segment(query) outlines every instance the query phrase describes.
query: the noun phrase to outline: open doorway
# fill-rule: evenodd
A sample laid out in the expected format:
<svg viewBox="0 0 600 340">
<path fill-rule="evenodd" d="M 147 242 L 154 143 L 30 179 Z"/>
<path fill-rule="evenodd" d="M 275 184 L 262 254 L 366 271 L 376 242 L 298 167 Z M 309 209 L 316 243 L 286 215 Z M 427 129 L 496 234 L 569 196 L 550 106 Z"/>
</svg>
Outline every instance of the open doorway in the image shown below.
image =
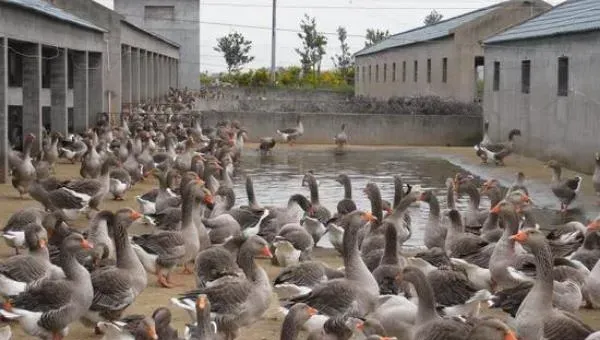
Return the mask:
<svg viewBox="0 0 600 340">
<path fill-rule="evenodd" d="M 483 56 L 476 56 L 474 59 L 474 82 L 475 86 L 474 91 L 474 98 L 475 102 L 481 103 L 483 98 L 484 90 L 484 73 L 485 75 L 484 68 L 485 60 Z"/>
</svg>

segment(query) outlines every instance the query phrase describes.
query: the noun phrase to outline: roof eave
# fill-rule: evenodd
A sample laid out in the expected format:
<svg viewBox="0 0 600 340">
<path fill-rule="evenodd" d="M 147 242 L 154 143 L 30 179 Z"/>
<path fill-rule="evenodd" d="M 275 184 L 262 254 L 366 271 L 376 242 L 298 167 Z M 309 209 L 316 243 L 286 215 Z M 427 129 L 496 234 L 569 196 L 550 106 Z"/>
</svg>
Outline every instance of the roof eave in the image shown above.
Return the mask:
<svg viewBox="0 0 600 340">
<path fill-rule="evenodd" d="M 566 32 L 561 32 L 550 34 L 545 34 L 528 37 L 516 38 L 510 38 L 498 40 L 496 39 L 487 40 L 483 42 L 484 46 L 487 45 L 501 44 L 509 42 L 540 39 L 557 37 L 575 34 L 585 33 L 589 32 L 600 31 L 600 27 L 596 28 L 592 28 L 588 29 L 575 30 Z"/>
<path fill-rule="evenodd" d="M 155 33 L 142 28 L 128 21 L 124 18 L 120 21 L 135 29 L 139 31 L 149 35 L 169 45 L 178 49 L 182 46 L 166 38 L 161 35 Z"/>
</svg>

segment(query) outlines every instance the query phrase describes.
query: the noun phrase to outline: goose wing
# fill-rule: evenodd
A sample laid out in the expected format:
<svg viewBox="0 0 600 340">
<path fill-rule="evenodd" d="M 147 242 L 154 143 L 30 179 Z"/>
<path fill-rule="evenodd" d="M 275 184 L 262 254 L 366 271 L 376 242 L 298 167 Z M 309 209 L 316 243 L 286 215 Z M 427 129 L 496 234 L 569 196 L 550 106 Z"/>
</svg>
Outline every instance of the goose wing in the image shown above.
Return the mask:
<svg viewBox="0 0 600 340">
<path fill-rule="evenodd" d="M 576 316 L 570 313 L 563 311 L 555 310 L 544 322 L 544 338 L 551 340 L 557 340 L 568 339 L 577 340 L 579 339 L 584 340 L 588 336 L 594 332 L 593 330 Z"/>
<path fill-rule="evenodd" d="M 92 284 L 94 291 L 94 295 L 90 309 L 93 311 L 120 311 L 131 304 L 134 300 L 136 296 L 132 288 L 130 277 L 127 273 L 120 269 L 115 267 L 108 267 L 93 271 L 91 275 Z"/>
<path fill-rule="evenodd" d="M 290 266 L 282 269 L 278 275 L 274 280 L 274 285 L 282 284 L 284 283 L 293 284 L 301 286 L 311 287 L 328 279 L 327 278 L 323 265 L 317 262 L 310 261 L 308 262 L 302 262 L 296 265 Z"/>
<path fill-rule="evenodd" d="M 41 279 L 31 283 L 24 292 L 16 296 L 10 298 L 10 302 L 12 306 L 34 312 L 46 312 L 60 308 L 71 301 L 72 292 L 74 288 L 70 282 L 63 280 L 53 280 Z"/>
<path fill-rule="evenodd" d="M 321 313 L 330 316 L 345 315 L 350 313 L 354 310 L 356 298 L 359 293 L 357 288 L 351 283 L 343 279 L 341 280 L 332 280 L 316 286 L 310 293 L 295 297 L 290 301 L 294 303 L 302 302 L 316 309 Z"/>
<path fill-rule="evenodd" d="M 181 234 L 177 232 L 164 231 L 153 234 L 146 234 L 133 237 L 133 242 L 143 248 L 146 252 L 157 255 L 166 260 L 175 260 L 183 256 L 185 252 L 184 246 L 185 240 Z"/>
<path fill-rule="evenodd" d="M 91 179 L 83 179 L 79 180 L 75 180 L 68 183 L 64 186 L 67 188 L 80 193 L 83 193 L 90 196 L 94 196 L 97 192 L 101 190 L 102 184 L 100 181 Z"/>
<path fill-rule="evenodd" d="M 26 255 L 21 255 L 19 256 L 14 256 L 8 259 L 4 262 L 0 264 L 0 273 L 13 280 L 21 282 L 31 282 L 41 278 L 46 274 L 47 267 L 37 261 L 33 257 Z"/>
<path fill-rule="evenodd" d="M 195 300 L 199 294 L 206 294 L 211 304 L 211 312 L 221 314 L 238 314 L 243 307 L 243 304 L 246 302 L 253 290 L 252 284 L 244 278 L 234 278 L 227 280 L 223 280 L 216 285 L 192 291 L 184 294 L 183 298 L 187 298 Z"/>
<path fill-rule="evenodd" d="M 84 207 L 85 203 L 82 198 L 75 195 L 66 188 L 60 188 L 60 189 L 49 192 L 49 198 L 52 203 L 57 207 L 63 209 L 80 209 Z"/>
<path fill-rule="evenodd" d="M 463 304 L 473 296 L 477 289 L 467 278 L 464 274 L 450 270 L 435 270 L 428 274 L 428 279 L 432 286 L 437 303 L 443 306 L 451 306 Z"/>
</svg>

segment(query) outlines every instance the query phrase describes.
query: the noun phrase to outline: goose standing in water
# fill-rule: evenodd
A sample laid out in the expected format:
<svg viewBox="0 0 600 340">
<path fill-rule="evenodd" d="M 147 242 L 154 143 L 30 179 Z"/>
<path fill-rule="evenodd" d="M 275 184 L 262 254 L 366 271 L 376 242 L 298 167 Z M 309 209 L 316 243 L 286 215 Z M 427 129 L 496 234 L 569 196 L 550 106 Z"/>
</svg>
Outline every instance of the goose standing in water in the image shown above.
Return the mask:
<svg viewBox="0 0 600 340">
<path fill-rule="evenodd" d="M 346 132 L 346 125 L 344 122 L 341 126 L 341 131 L 334 137 L 334 141 L 336 145 L 338 151 L 340 151 L 347 145 L 348 141 L 348 136 Z"/>
<path fill-rule="evenodd" d="M 260 155 L 265 156 L 269 154 L 272 154 L 272 149 L 275 147 L 276 143 L 275 139 L 272 137 L 263 137 L 260 139 L 259 146 Z"/>
<path fill-rule="evenodd" d="M 352 188 L 351 181 L 348 175 L 344 174 L 340 174 L 335 180 L 344 187 L 344 198 L 338 202 L 337 207 L 337 211 L 338 215 L 345 215 L 354 211 L 358 209 L 356 205 L 352 198 Z"/>
<path fill-rule="evenodd" d="M 518 129 L 514 129 L 509 132 L 508 141 L 502 143 L 483 145 L 479 144 L 474 147 L 478 156 L 481 158 L 483 163 L 487 163 L 488 160 L 493 160 L 496 165 L 504 165 L 504 159 L 508 156 L 513 153 L 514 149 L 514 136 L 521 136 L 521 131 Z"/>
<path fill-rule="evenodd" d="M 320 204 L 318 184 L 316 179 L 313 174 L 307 173 L 304 177 L 302 183 L 306 183 L 308 186 L 310 191 L 311 205 L 308 211 L 309 213 L 308 218 L 312 218 L 314 223 L 303 223 L 308 232 L 312 235 L 315 245 L 317 245 L 322 236 L 326 232 L 325 225 L 331 217 L 331 212 L 324 206 Z"/>
<path fill-rule="evenodd" d="M 301 137 L 304 133 L 304 128 L 300 117 L 299 115 L 295 123 L 297 123 L 296 127 L 292 128 L 288 128 L 280 130 L 277 130 L 277 134 L 281 136 L 281 138 L 291 146 L 293 146 L 299 137 Z"/>
</svg>

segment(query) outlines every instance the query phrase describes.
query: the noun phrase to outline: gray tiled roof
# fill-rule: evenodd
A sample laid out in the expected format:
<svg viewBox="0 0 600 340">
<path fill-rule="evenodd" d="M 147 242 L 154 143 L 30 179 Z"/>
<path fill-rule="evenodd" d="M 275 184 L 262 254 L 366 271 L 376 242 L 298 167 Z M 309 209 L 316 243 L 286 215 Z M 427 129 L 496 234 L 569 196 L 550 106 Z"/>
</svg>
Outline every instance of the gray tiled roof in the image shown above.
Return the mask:
<svg viewBox="0 0 600 340">
<path fill-rule="evenodd" d="M 106 32 L 106 30 L 91 23 L 72 14 L 54 6 L 54 5 L 42 0 L 3 0 L 3 2 L 28 9 L 59 20 L 68 22 L 79 26 L 98 31 Z"/>
<path fill-rule="evenodd" d="M 437 39 L 451 35 L 453 30 L 462 25 L 485 15 L 500 7 L 501 4 L 491 6 L 442 21 L 436 24 L 428 26 L 424 26 L 391 36 L 387 39 L 377 44 L 359 51 L 354 56 L 367 55 L 389 49 Z"/>
<path fill-rule="evenodd" d="M 494 43 L 542 37 L 600 29 L 600 1 L 596 0 L 571 0 L 557 6 L 551 10 L 507 30 L 484 41 L 484 43 Z"/>
</svg>

